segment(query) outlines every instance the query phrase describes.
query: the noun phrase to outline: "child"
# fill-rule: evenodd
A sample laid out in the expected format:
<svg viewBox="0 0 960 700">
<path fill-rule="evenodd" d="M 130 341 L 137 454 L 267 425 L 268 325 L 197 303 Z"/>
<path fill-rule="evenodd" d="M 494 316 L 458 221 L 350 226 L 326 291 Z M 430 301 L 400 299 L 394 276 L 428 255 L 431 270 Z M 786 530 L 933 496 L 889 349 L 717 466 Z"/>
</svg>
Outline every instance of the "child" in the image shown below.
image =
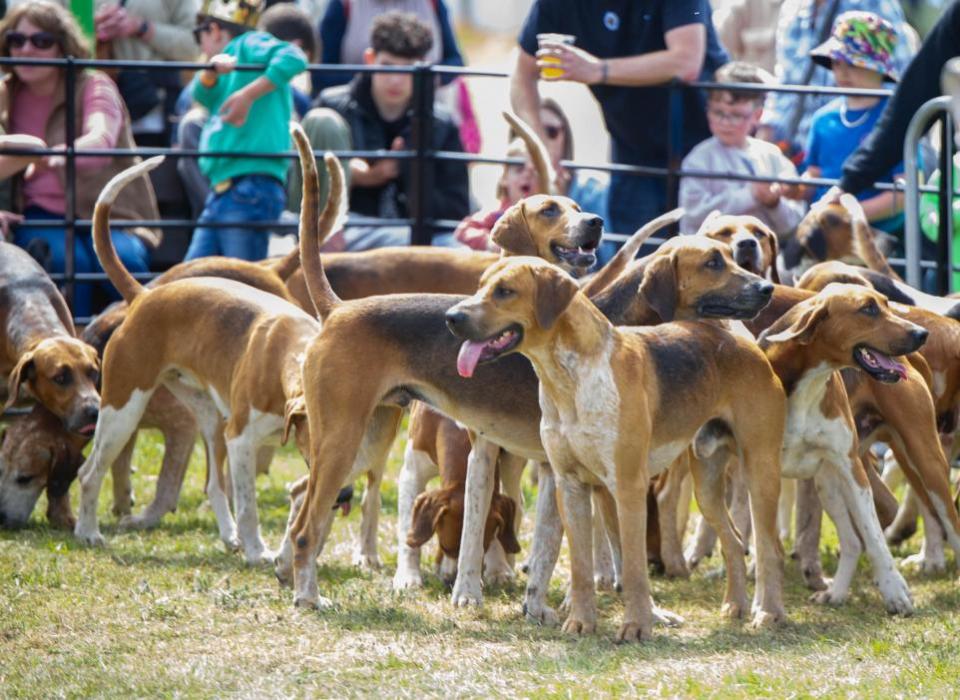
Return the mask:
<svg viewBox="0 0 960 700">
<path fill-rule="evenodd" d="M 681 163 L 684 170 L 709 170 L 735 174 L 793 178 L 797 177 L 796 169 L 776 146 L 750 136 L 762 116 L 763 92 L 727 90 L 716 89 L 710 92 L 707 104 L 708 125 L 713 137 L 698 144 Z M 687 234 L 695 233 L 709 213 L 716 209 L 725 214 L 756 216 L 779 235 L 784 235 L 794 228 L 804 213 L 802 203 L 785 199 L 780 183 L 772 183 L 684 177 L 680 184 L 679 204 L 687 210 L 681 222 L 681 232 Z M 765 84 L 772 78 L 761 69 L 747 63 L 731 62 L 716 71 L 716 81 L 720 83 L 750 83 Z"/>
<path fill-rule="evenodd" d="M 199 150 L 222 152 L 284 152 L 290 149 L 288 126 L 291 116 L 290 80 L 306 68 L 307 62 L 301 50 L 262 31 L 254 31 L 263 0 L 204 0 L 195 32 L 202 51 L 210 58 L 213 68 L 200 71 L 190 85 L 194 99 L 209 110 L 210 116 L 201 133 Z M 266 258 L 269 234 L 267 230 L 241 227 L 205 227 L 206 222 L 227 222 L 270 221 L 278 218 L 285 205 L 284 183 L 288 164 L 284 157 L 269 158 L 204 156 L 199 159 L 200 169 L 209 180 L 211 188 L 185 259 L 217 255 L 253 260 Z M 265 71 L 233 71 L 236 64 L 266 64 Z"/>
<path fill-rule="evenodd" d="M 838 87 L 880 89 L 885 81 L 896 81 L 897 77 L 893 61 L 893 53 L 897 38 L 893 25 L 874 13 L 854 11 L 841 14 L 834 24 L 831 38 L 810 52 L 812 59 L 819 64 L 832 69 Z M 815 113 L 807 144 L 804 177 L 841 178 L 843 163 L 873 129 L 887 102 L 887 97 L 844 96 L 831 101 Z M 892 233 L 899 231 L 903 224 L 902 199 L 893 192 L 868 189 L 857 195 L 869 220 L 877 228 Z M 885 180 L 892 181 L 903 174 L 902 164 L 895 167 Z M 811 195 L 818 201 L 829 188 L 820 186 Z M 802 188 L 798 194 L 809 199 L 809 188 Z"/>
<path fill-rule="evenodd" d="M 507 158 L 525 158 L 525 164 L 506 164 L 497 185 L 498 205 L 491 210 L 481 211 L 467 217 L 458 225 L 454 233 L 455 240 L 473 249 L 484 251 L 499 251 L 499 247 L 491 241 L 490 234 L 496 222 L 508 208 L 539 189 L 539 179 L 523 139 L 515 138 L 507 148 Z"/>
</svg>

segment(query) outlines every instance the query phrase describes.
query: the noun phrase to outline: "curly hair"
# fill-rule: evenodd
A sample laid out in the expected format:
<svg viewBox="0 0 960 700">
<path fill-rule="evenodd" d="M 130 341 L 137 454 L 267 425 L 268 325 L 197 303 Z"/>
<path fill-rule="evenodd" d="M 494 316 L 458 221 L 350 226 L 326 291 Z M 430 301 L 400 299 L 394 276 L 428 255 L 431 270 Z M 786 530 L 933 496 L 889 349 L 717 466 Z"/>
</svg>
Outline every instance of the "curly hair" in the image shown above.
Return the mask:
<svg viewBox="0 0 960 700">
<path fill-rule="evenodd" d="M 90 44 L 73 15 L 61 6 L 46 0 L 39 0 L 18 5 L 8 11 L 0 24 L 0 56 L 7 57 L 11 55 L 7 37 L 24 18 L 38 28 L 55 36 L 63 56 L 85 59 L 91 56 Z M 13 66 L 5 65 L 1 67 L 4 73 L 12 73 Z"/>
<path fill-rule="evenodd" d="M 432 29 L 413 14 L 393 11 L 379 16 L 373 21 L 370 46 L 375 53 L 386 52 L 398 57 L 413 60 L 423 59 L 433 46 Z"/>
</svg>

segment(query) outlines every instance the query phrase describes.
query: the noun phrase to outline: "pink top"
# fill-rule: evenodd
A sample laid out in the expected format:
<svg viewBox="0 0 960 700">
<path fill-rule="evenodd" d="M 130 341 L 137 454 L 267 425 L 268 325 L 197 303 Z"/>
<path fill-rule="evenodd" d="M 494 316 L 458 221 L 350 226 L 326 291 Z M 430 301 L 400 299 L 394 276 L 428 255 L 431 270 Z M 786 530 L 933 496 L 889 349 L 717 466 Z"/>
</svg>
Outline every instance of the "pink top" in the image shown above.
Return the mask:
<svg viewBox="0 0 960 700">
<path fill-rule="evenodd" d="M 480 211 L 468 216 L 460 222 L 454 232 L 455 240 L 475 250 L 499 252 L 500 248 L 490 238 L 494 225 L 509 207 L 510 203 L 504 199 L 496 208 Z"/>
<path fill-rule="evenodd" d="M 75 144 L 78 149 L 102 149 L 116 147 L 123 122 L 123 109 L 120 95 L 113 81 L 106 74 L 95 72 L 89 75 L 82 98 L 83 108 L 83 118 Z M 54 96 L 37 96 L 24 84 L 17 92 L 11 110 L 11 133 L 32 135 L 44 139 L 46 126 L 53 110 Z M 65 214 L 65 194 L 58 172 L 41 167 L 34 176 L 23 181 L 24 206 L 38 206 L 54 214 Z M 104 166 L 112 159 L 108 156 L 80 157 L 76 161 L 77 171 L 94 170 Z M 91 116 L 102 114 L 106 122 L 106 133 L 99 137 L 91 136 Z M 65 145 L 61 144 L 47 144 L 52 147 Z"/>
</svg>

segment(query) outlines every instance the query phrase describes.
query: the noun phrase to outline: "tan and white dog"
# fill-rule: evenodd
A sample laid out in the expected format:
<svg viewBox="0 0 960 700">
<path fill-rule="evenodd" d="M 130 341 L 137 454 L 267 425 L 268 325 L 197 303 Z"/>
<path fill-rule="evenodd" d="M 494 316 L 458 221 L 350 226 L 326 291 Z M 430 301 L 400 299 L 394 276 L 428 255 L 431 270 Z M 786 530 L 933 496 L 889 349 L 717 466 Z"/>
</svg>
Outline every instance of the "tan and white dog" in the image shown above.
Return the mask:
<svg viewBox="0 0 960 700">
<path fill-rule="evenodd" d="M 449 328 L 464 341 L 458 362 L 461 373 L 469 375 L 480 358 L 491 359 L 517 351 L 529 358 L 540 380 L 541 437 L 558 479 L 565 529 L 570 543 L 572 576 L 570 612 L 563 629 L 572 633 L 591 633 L 596 627 L 596 605 L 593 594 L 590 490 L 600 485 L 613 495 L 617 507 L 605 517 L 623 544 L 623 584 L 626 612 L 616 639 L 626 641 L 649 638 L 655 614 L 646 571 L 646 507 L 650 477 L 665 470 L 703 432 L 721 431 L 735 436 L 749 479 L 757 537 L 758 581 L 754 606 L 756 624 L 769 624 L 783 619 L 781 568 L 782 555 L 776 535 L 776 504 L 779 491 L 779 460 L 785 410 L 782 387 L 758 348 L 751 342 L 710 324 L 681 322 L 650 328 L 616 328 L 559 269 L 535 258 L 516 258 L 495 264 L 484 274 L 478 294 L 453 306 L 446 315 Z M 728 614 L 741 614 L 746 600 L 726 600 Z M 709 498 L 723 500 L 722 489 L 708 488 Z"/>
</svg>

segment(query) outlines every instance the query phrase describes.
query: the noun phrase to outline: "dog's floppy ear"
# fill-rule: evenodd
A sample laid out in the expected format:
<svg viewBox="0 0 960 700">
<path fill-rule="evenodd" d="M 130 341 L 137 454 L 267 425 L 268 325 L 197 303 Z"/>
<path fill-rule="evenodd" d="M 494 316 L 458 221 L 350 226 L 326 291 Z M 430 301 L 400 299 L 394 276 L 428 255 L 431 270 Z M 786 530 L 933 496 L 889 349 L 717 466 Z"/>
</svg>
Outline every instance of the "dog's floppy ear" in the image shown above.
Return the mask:
<svg viewBox="0 0 960 700">
<path fill-rule="evenodd" d="M 768 241 L 770 248 L 771 260 L 767 261 L 771 272 L 771 281 L 780 285 L 779 273 L 777 267 L 777 262 L 779 255 L 779 243 L 776 233 L 766 225 L 758 220 L 753 225 L 753 230 L 759 233 Z"/>
<path fill-rule="evenodd" d="M 538 256 L 539 252 L 531 235 L 524 213 L 523 202 L 521 201 L 510 207 L 500 218 L 495 225 L 491 233 L 491 240 L 504 251 L 512 255 Z"/>
<path fill-rule="evenodd" d="M 295 424 L 295 422 L 306 417 L 306 409 L 305 400 L 302 394 L 288 400 L 285 405 L 283 430 L 281 440 L 281 445 L 285 445 L 289 437 L 291 427 Z"/>
<path fill-rule="evenodd" d="M 407 538 L 407 545 L 411 547 L 420 547 L 428 541 L 437 529 L 440 520 L 449 508 L 443 501 L 444 494 L 438 491 L 428 492 L 417 497 L 414 505 L 410 528 Z"/>
<path fill-rule="evenodd" d="M 8 397 L 3 409 L 5 411 L 15 404 L 18 400 L 21 389 L 23 383 L 33 380 L 36 376 L 36 370 L 32 352 L 28 352 L 23 355 L 11 372 L 8 381 Z"/>
<path fill-rule="evenodd" d="M 658 314 L 663 322 L 668 322 L 674 319 L 676 308 L 677 294 L 676 273 L 673 254 L 656 256 L 645 268 L 643 280 L 638 290 L 639 294 L 648 305 Z"/>
<path fill-rule="evenodd" d="M 816 329 L 828 316 L 828 310 L 825 304 L 821 303 L 802 313 L 798 319 L 785 329 L 778 329 L 776 324 L 762 334 L 758 340 L 762 343 L 780 343 L 794 340 L 800 344 L 808 344 L 811 340 Z"/>
<path fill-rule="evenodd" d="M 579 288 L 573 279 L 558 269 L 548 267 L 549 271 L 543 270 L 537 270 L 535 274 L 536 287 L 535 308 L 536 321 L 542 330 L 549 330 L 569 305 Z"/>
<path fill-rule="evenodd" d="M 516 538 L 514 530 L 516 510 L 516 504 L 512 498 L 499 494 L 495 494 L 491 506 L 491 517 L 493 518 L 496 530 L 496 535 L 507 554 L 517 554 L 522 550 Z"/>
</svg>

